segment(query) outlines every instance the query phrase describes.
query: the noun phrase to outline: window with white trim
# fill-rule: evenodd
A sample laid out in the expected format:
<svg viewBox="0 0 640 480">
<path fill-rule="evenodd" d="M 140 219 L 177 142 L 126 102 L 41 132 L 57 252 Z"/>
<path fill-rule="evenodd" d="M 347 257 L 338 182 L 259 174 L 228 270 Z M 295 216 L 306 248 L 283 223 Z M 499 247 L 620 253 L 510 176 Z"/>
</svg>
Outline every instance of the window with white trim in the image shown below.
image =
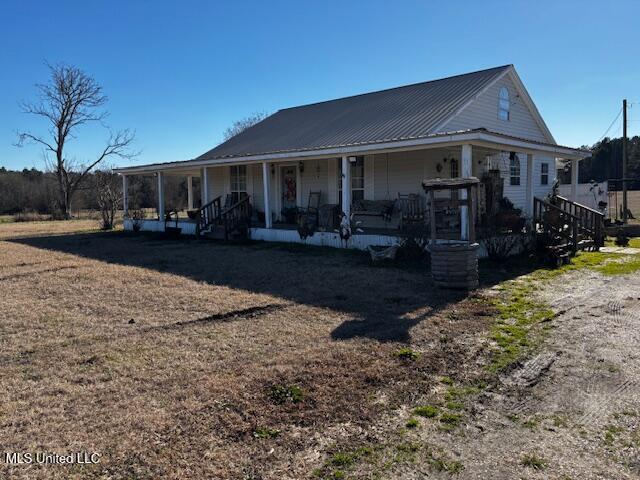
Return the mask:
<svg viewBox="0 0 640 480">
<path fill-rule="evenodd" d="M 498 111 L 498 117 L 500 120 L 507 121 L 510 119 L 510 109 L 509 92 L 506 87 L 502 87 L 499 92 Z"/>
<path fill-rule="evenodd" d="M 543 185 L 548 185 L 549 179 L 549 164 L 547 163 L 541 163 L 541 171 L 540 184 Z"/>
<path fill-rule="evenodd" d="M 230 191 L 232 198 L 233 203 L 235 203 L 247 196 L 247 169 L 246 165 L 240 165 L 236 166 L 230 166 Z"/>
<path fill-rule="evenodd" d="M 520 179 L 521 171 L 520 162 L 518 156 L 514 154 L 510 156 L 510 186 L 520 186 Z"/>
</svg>

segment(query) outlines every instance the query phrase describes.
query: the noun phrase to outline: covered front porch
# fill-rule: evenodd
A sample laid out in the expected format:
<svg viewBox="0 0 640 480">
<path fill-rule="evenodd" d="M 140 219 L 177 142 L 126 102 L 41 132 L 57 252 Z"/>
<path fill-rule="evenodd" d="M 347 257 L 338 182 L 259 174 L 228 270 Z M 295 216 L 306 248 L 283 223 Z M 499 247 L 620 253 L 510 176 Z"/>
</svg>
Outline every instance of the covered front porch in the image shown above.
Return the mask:
<svg viewBox="0 0 640 480">
<path fill-rule="evenodd" d="M 174 220 L 166 221 L 167 214 L 164 183 L 168 177 L 181 177 L 187 180 L 187 199 L 179 210 L 177 224 L 184 234 L 203 234 L 212 229 L 211 220 L 245 205 L 246 234 L 254 240 L 294 242 L 316 245 L 365 249 L 370 245 L 393 245 L 412 233 L 416 227 L 428 225 L 433 210 L 438 223 L 439 241 L 465 241 L 469 235 L 468 214 L 464 205 L 465 191 L 447 192 L 437 196 L 432 209 L 421 186 L 424 180 L 463 177 L 481 177 L 491 174 L 502 179 L 504 196 L 526 217 L 532 217 L 534 195 L 542 198 L 550 192 L 556 177 L 556 161 L 560 158 L 568 159 L 576 166 L 582 152 L 563 147 L 527 141 L 501 135 L 477 134 L 463 142 L 460 134 L 439 135 L 430 141 L 409 142 L 344 149 L 339 151 L 298 154 L 276 154 L 262 158 L 225 159 L 181 162 L 123 169 L 125 229 L 133 229 L 136 221 L 130 214 L 128 179 L 135 175 L 153 175 L 157 184 L 157 218 L 137 220 L 141 230 L 161 231 Z M 353 233 L 347 242 L 339 236 L 338 229 L 342 214 L 352 219 Z M 476 219 L 481 223 L 488 203 L 480 189 Z M 576 192 L 578 168 L 572 168 L 572 195 Z M 310 229 L 300 232 L 302 216 Z"/>
</svg>

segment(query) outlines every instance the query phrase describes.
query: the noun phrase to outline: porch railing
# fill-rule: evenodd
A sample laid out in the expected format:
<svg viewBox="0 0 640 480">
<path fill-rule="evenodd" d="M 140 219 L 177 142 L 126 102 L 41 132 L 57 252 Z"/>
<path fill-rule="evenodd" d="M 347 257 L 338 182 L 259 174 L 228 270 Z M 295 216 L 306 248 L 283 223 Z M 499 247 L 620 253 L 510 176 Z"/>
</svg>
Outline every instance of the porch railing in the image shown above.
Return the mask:
<svg viewBox="0 0 640 480">
<path fill-rule="evenodd" d="M 197 232 L 196 230 L 197 235 L 207 230 L 212 225 L 216 224 L 220 220 L 222 211 L 221 202 L 221 196 L 219 196 L 201 207 L 198 215 Z"/>
<path fill-rule="evenodd" d="M 556 195 L 553 199 L 560 208 L 565 211 L 572 214 L 578 218 L 578 224 L 579 234 L 586 236 L 592 239 L 596 248 L 604 246 L 604 214 L 587 206 L 574 202 L 564 197 Z"/>
<path fill-rule="evenodd" d="M 534 197 L 534 209 L 533 213 L 534 225 L 541 229 L 543 233 L 550 237 L 559 239 L 571 247 L 573 252 L 591 246 L 597 249 L 604 245 L 604 215 L 597 211 L 571 201 L 563 197 L 556 196 L 550 202 Z"/>
<path fill-rule="evenodd" d="M 250 200 L 250 196 L 245 196 L 237 202 L 224 210 L 221 214 L 222 224 L 224 227 L 224 232 L 225 240 L 229 240 L 229 235 L 234 232 L 243 228 L 250 228 L 251 206 L 249 200 Z"/>
</svg>

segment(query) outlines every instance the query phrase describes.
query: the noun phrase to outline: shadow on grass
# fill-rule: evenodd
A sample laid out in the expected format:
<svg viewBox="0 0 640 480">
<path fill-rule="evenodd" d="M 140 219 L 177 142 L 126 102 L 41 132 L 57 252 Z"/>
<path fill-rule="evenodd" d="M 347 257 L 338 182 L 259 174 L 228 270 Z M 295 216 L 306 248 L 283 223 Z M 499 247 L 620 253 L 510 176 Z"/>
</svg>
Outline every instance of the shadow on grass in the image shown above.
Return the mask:
<svg viewBox="0 0 640 480">
<path fill-rule="evenodd" d="M 382 266 L 371 265 L 367 254 L 359 251 L 291 244 L 248 242 L 241 244 L 230 244 L 192 238 L 168 240 L 159 235 L 122 232 L 96 232 L 90 233 L 14 238 L 9 241 L 37 248 L 56 251 L 109 263 L 142 268 L 189 278 L 199 282 L 239 289 L 252 293 L 268 294 L 301 304 L 343 312 L 350 317 L 332 331 L 332 339 L 345 340 L 364 337 L 383 342 L 408 342 L 413 327 L 449 305 L 460 301 L 467 297 L 467 292 L 436 289 L 430 279 L 427 266 L 413 263 Z M 481 262 L 481 278 L 484 287 L 536 269 L 538 263 L 520 259 L 498 266 L 489 262 Z"/>
</svg>

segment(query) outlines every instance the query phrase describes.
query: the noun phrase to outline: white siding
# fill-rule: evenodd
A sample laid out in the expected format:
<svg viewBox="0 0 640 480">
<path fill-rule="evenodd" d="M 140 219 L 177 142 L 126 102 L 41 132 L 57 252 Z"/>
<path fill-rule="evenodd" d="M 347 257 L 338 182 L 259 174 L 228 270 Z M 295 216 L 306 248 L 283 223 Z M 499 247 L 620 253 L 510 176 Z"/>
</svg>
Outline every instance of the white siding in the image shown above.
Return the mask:
<svg viewBox="0 0 640 480">
<path fill-rule="evenodd" d="M 321 191 L 321 199 L 320 204 L 333 203 L 329 201 L 328 182 L 328 160 L 324 159 L 317 159 L 315 160 L 308 160 L 303 162 L 304 170 L 300 175 L 301 185 L 297 187 L 301 189 L 301 198 L 302 207 L 307 207 L 309 198 L 310 191 Z"/>
<path fill-rule="evenodd" d="M 209 196 L 209 202 L 219 196 L 223 196 L 222 201 L 224 202 L 225 195 L 228 193 L 230 188 L 228 179 L 229 175 L 229 167 L 209 167 L 207 170 L 208 174 Z"/>
<path fill-rule="evenodd" d="M 508 198 L 514 205 L 517 208 L 525 210 L 527 177 L 527 156 L 524 154 L 517 154 L 520 161 L 520 186 L 512 186 L 510 183 L 510 164 L 508 151 L 491 156 L 491 161 L 494 167 L 499 167 L 501 176 L 504 180 L 504 196 Z M 532 189 L 534 197 L 543 198 L 550 193 L 556 178 L 555 163 L 554 158 L 545 156 L 533 155 L 533 180 Z M 549 180 L 547 185 L 541 185 L 541 163 L 549 163 Z"/>
<path fill-rule="evenodd" d="M 533 180 L 534 178 L 533 187 L 533 197 L 543 198 L 547 196 L 552 190 L 553 185 L 556 179 L 555 159 L 551 157 L 538 156 L 534 156 Z M 548 176 L 549 180 L 547 185 L 541 185 L 541 166 L 544 162 L 548 164 Z"/>
<path fill-rule="evenodd" d="M 248 168 L 251 169 L 251 177 L 250 186 L 248 186 L 252 191 L 252 197 L 251 202 L 255 209 L 260 211 L 264 211 L 264 191 L 262 169 L 261 163 L 256 165 L 249 165 Z"/>
<path fill-rule="evenodd" d="M 549 141 L 521 97 L 516 97 L 517 91 L 508 74 L 482 94 L 440 129 L 441 133 L 467 129 L 484 128 L 496 132 L 539 141 Z M 505 121 L 498 119 L 498 102 L 500 87 L 505 87 L 509 90 L 510 108 L 510 119 Z"/>
</svg>

